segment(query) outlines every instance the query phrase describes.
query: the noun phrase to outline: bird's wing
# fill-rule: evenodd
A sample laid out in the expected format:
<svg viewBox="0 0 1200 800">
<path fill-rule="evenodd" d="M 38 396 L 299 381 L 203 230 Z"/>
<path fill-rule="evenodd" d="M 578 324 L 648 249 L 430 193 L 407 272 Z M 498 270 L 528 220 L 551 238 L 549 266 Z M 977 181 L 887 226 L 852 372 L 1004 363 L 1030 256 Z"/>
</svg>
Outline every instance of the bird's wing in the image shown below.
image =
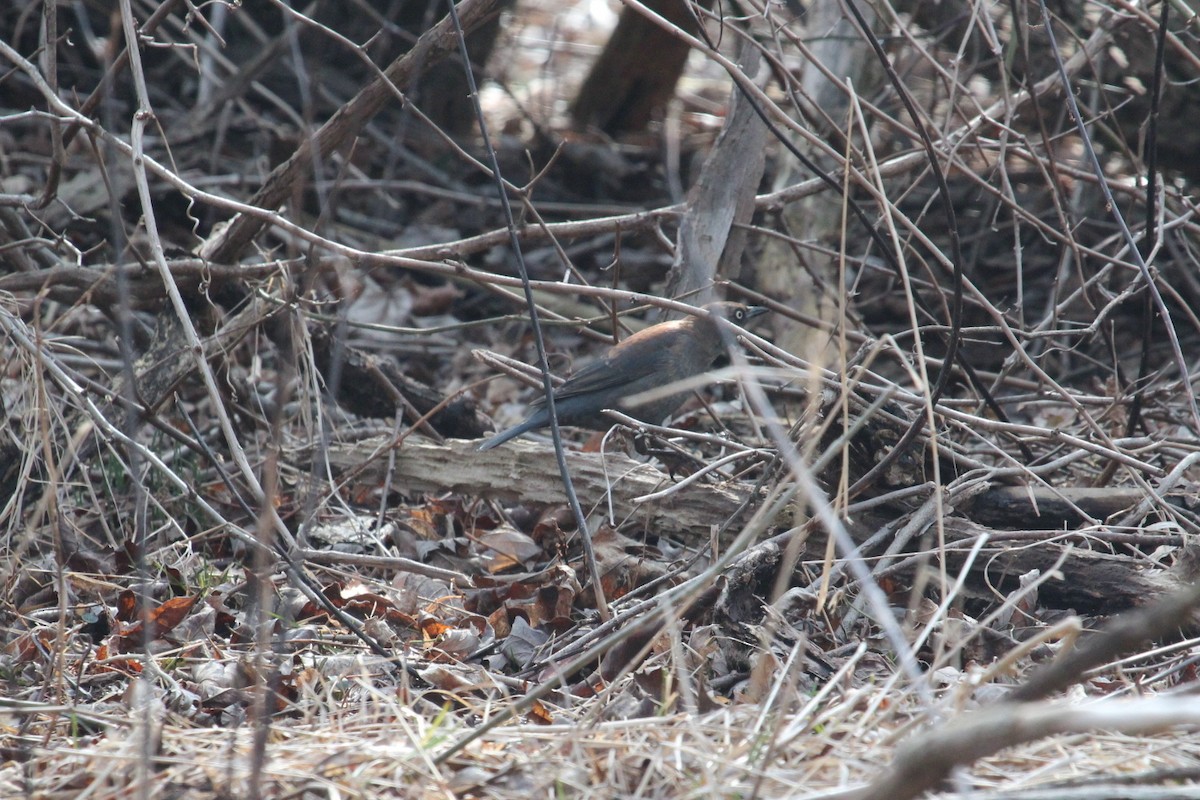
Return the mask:
<svg viewBox="0 0 1200 800">
<path fill-rule="evenodd" d="M 676 340 L 675 332 L 660 331 L 656 337 L 650 338 L 631 337 L 600 359 L 591 363 L 574 373 L 555 393 L 556 400 L 592 393 L 600 392 L 635 383 L 651 375 L 664 373 L 673 357 Z M 621 363 L 621 369 L 616 369 L 612 366 L 615 359 Z"/>
</svg>

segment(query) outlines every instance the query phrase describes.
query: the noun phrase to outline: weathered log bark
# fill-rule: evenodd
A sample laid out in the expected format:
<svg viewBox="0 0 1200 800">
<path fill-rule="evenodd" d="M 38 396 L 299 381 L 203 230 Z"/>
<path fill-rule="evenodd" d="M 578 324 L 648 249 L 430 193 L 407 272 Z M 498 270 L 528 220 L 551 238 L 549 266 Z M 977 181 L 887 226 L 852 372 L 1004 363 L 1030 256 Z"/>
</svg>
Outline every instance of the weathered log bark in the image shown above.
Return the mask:
<svg viewBox="0 0 1200 800">
<path fill-rule="evenodd" d="M 573 484 L 586 513 L 607 514 L 610 501 L 616 522 L 675 535 L 708 536 L 711 527 L 727 520 L 751 497 L 751 489 L 743 484 L 716 484 L 700 482 L 683 487 L 665 499 L 639 503 L 636 498 L 670 487 L 672 478 L 655 467 L 620 454 L 568 452 Z M 564 503 L 565 497 L 551 447 L 520 440 L 495 450 L 478 453 L 476 441 L 452 440 L 441 446 L 421 441 L 406 441 L 396 454 L 392 489 L 405 494 L 446 493 L 487 497 L 510 503 L 547 504 Z M 383 481 L 388 466 L 384 451 L 389 441 L 382 439 L 330 447 L 329 464 L 344 470 L 359 470 L 356 480 Z"/>
</svg>

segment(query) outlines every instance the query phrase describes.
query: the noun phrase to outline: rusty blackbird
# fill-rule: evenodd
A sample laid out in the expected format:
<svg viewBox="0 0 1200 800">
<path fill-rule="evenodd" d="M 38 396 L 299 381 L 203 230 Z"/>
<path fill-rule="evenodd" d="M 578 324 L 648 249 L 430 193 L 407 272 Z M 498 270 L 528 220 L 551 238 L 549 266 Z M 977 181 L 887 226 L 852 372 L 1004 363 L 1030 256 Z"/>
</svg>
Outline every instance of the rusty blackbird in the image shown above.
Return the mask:
<svg viewBox="0 0 1200 800">
<path fill-rule="evenodd" d="M 579 370 L 555 390 L 554 397 L 559 424 L 604 430 L 613 424 L 602 412 L 606 409 L 618 410 L 642 421 L 657 424 L 681 405 L 691 393 L 689 389 L 634 405 L 624 402 L 626 398 L 688 379 L 707 371 L 724 350 L 727 335 L 718 322 L 707 316 L 691 316 L 655 325 L 638 332 L 611 348 L 603 357 Z M 529 431 L 549 426 L 549 415 L 542 397 L 532 403 L 533 411 L 526 420 L 497 434 L 480 445 L 478 450 L 488 450 Z M 732 302 L 715 302 L 704 306 L 705 311 L 740 325 L 768 310 L 764 308 Z"/>
</svg>

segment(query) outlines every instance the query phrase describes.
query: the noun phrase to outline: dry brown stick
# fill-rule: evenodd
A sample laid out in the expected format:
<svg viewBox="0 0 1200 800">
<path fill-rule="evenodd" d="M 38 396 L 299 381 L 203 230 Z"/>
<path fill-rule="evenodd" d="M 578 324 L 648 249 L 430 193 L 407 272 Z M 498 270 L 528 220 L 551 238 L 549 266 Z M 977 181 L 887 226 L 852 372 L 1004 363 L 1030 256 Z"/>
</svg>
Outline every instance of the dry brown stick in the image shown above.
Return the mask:
<svg viewBox="0 0 1200 800">
<path fill-rule="evenodd" d="M 1194 623 L 1193 612 L 1200 603 L 1200 583 L 1196 583 L 1148 607 L 1131 611 L 1121 615 L 1099 633 L 1084 638 L 1074 651 L 1037 671 L 1023 684 L 1006 696 L 1005 702 L 1019 702 L 1039 699 L 1066 688 L 1080 681 L 1085 672 L 1134 649 L 1139 645 L 1171 635 L 1181 628 Z"/>
<path fill-rule="evenodd" d="M 687 209 L 680 224 L 677 249 L 664 294 L 671 297 L 687 296 L 693 292 L 699 293 L 692 299 L 697 305 L 715 300 L 714 281 L 717 274 L 737 275 L 747 233 L 737 227 L 750 222 L 757 188 L 761 181 L 765 165 L 767 128 L 744 96 L 734 88 L 730 102 L 730 111 L 721 132 L 688 196 Z M 751 44 L 743 42 L 738 60 L 752 77 L 759 71 L 759 53 Z"/>
<path fill-rule="evenodd" d="M 832 796 L 844 800 L 910 800 L 944 783 L 956 767 L 967 765 L 1009 747 L 1057 734 L 1087 732 L 1099 729 L 1120 731 L 1129 735 L 1152 733 L 1173 726 L 1200 726 L 1200 705 L 1195 698 L 1154 697 L 1128 701 L 1114 701 L 1086 707 L 1063 707 L 1057 704 L 1027 704 L 999 706 L 957 718 L 927 734 L 913 739 L 901 747 L 892 765 L 881 778 L 866 788 Z"/>
</svg>

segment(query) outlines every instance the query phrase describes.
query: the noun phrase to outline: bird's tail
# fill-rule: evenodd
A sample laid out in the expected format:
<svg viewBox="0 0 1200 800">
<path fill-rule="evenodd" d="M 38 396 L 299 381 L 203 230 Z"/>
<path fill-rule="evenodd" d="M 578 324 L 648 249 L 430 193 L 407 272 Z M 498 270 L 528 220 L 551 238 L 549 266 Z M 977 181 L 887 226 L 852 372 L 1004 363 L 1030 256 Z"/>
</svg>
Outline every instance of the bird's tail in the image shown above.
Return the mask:
<svg viewBox="0 0 1200 800">
<path fill-rule="evenodd" d="M 500 432 L 482 443 L 477 447 L 477 451 L 484 451 L 492 449 L 508 441 L 540 426 L 546 423 L 535 414 L 524 422 Z"/>
</svg>

